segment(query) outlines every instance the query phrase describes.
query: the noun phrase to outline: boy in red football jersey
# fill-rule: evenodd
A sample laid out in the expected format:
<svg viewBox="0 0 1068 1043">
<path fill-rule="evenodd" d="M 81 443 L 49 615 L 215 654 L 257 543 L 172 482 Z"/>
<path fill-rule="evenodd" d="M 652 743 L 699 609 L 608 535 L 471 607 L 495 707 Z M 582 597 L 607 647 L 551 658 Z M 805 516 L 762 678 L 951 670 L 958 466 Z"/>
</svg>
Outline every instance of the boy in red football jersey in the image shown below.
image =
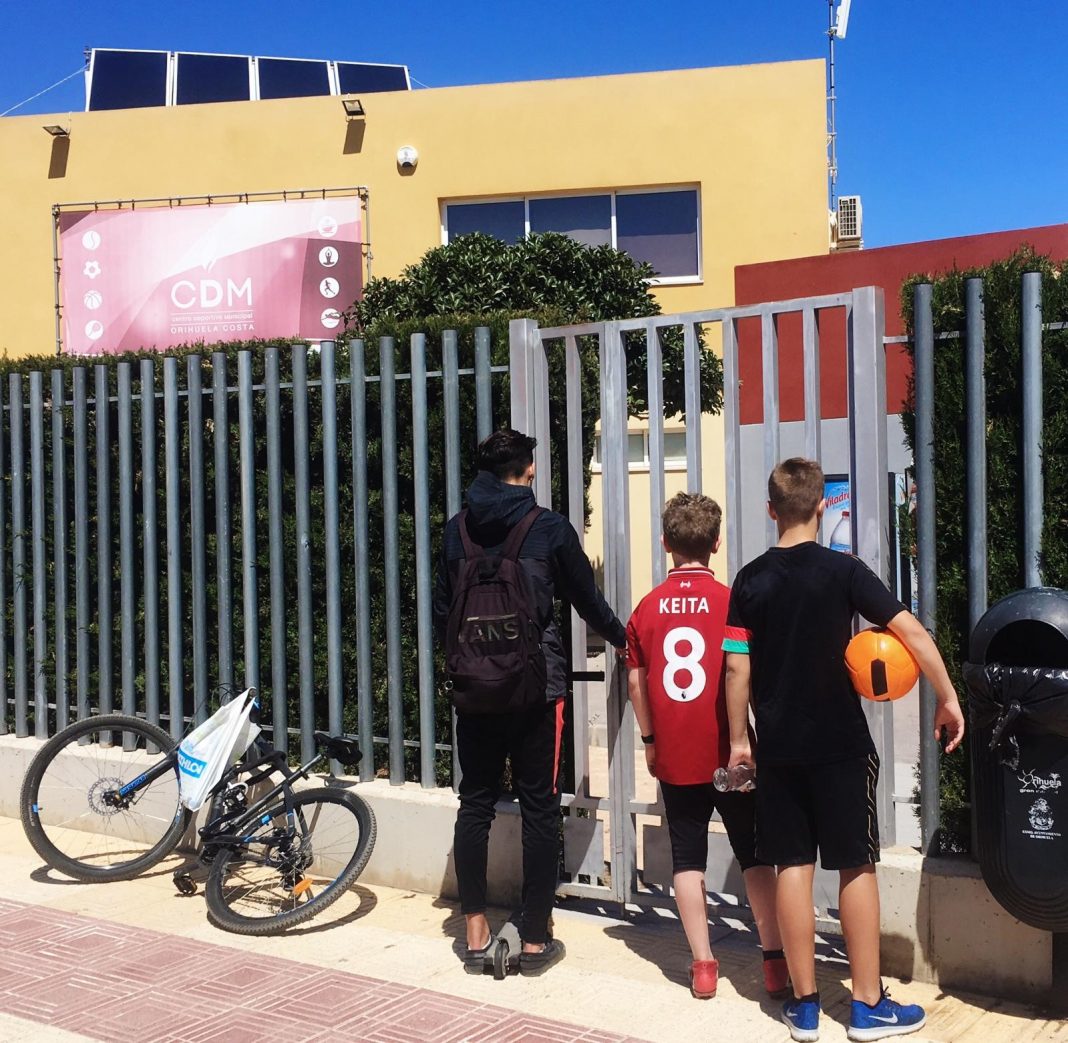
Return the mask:
<svg viewBox="0 0 1068 1043">
<path fill-rule="evenodd" d="M 716 993 L 719 967 L 710 950 L 705 883 L 709 823 L 714 810 L 719 810 L 744 879 L 764 953 L 764 974 L 767 991 L 776 996 L 787 989 L 787 971 L 776 921 L 774 868 L 760 862 L 755 855 L 755 802 L 753 792 L 717 792 L 712 783 L 715 770 L 728 764 L 730 749 L 724 685 L 724 656 L 721 649 L 728 610 L 729 589 L 717 581 L 707 564 L 720 543 L 721 508 L 706 496 L 680 493 L 668 503 L 663 515 L 663 544 L 675 564 L 664 583 L 653 589 L 637 606 L 628 624 L 629 693 L 645 746 L 647 767 L 660 782 L 671 843 L 676 902 L 693 958 L 690 975 L 693 996 L 711 999 Z"/>
</svg>

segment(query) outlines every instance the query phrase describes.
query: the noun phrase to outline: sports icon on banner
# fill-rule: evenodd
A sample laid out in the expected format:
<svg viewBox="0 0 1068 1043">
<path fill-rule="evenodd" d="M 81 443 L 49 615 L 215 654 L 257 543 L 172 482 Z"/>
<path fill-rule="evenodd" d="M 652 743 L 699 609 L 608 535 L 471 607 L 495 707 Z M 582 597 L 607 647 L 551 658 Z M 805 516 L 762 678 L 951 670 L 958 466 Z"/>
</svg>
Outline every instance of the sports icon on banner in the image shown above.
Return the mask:
<svg viewBox="0 0 1068 1043">
<path fill-rule="evenodd" d="M 58 220 L 61 250 L 62 348 L 69 353 L 93 355 L 168 348 L 183 344 L 267 338 L 321 339 L 335 337 L 343 313 L 362 293 L 362 208 L 357 195 L 322 198 L 174 206 L 59 211 Z"/>
</svg>

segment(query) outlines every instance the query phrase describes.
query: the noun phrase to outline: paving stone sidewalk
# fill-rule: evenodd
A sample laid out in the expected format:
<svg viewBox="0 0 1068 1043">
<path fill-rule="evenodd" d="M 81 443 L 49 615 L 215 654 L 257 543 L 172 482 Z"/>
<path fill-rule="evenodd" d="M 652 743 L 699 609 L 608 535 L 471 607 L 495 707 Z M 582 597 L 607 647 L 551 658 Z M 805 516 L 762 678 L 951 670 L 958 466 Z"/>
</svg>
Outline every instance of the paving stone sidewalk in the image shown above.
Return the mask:
<svg viewBox="0 0 1068 1043">
<path fill-rule="evenodd" d="M 0 866 L 6 886 L 0 905 L 0 1041 L 173 1041 L 177 1043 L 311 1041 L 558 1043 L 615 1041 L 781 1043 L 789 1039 L 775 1004 L 763 995 L 758 951 L 751 934 L 729 921 L 716 922 L 712 938 L 722 968 L 719 993 L 714 1001 L 696 1002 L 685 987 L 688 953 L 678 921 L 652 911 L 623 919 L 583 903 L 562 903 L 556 914 L 557 933 L 568 945 L 567 959 L 540 978 L 514 977 L 502 982 L 465 974 L 457 957 L 463 922 L 453 902 L 411 892 L 359 884 L 320 918 L 276 938 L 255 939 L 225 934 L 207 924 L 202 896 L 179 897 L 171 886 L 169 862 L 134 881 L 103 885 L 76 884 L 43 868 L 14 820 L 0 818 Z M 897 998 L 926 1005 L 930 1019 L 915 1043 L 1068 1043 L 1068 1024 L 1048 1020 L 1037 1010 L 980 997 L 943 994 L 935 985 L 889 982 Z M 820 985 L 826 1012 L 820 1029 L 824 1043 L 842 1043 L 848 1008 L 847 968 L 832 942 L 821 947 Z"/>
<path fill-rule="evenodd" d="M 272 956 L 238 952 L 226 947 L 18 902 L 0 900 L 0 1011 L 27 1021 L 113 1043 L 243 1043 L 281 1039 L 294 1043 L 405 1043 L 419 1041 L 497 1043 L 542 1040 L 564 1043 L 638 1043 L 637 1039 L 531 1016 L 510 1009 L 352 973 L 335 971 Z"/>
</svg>

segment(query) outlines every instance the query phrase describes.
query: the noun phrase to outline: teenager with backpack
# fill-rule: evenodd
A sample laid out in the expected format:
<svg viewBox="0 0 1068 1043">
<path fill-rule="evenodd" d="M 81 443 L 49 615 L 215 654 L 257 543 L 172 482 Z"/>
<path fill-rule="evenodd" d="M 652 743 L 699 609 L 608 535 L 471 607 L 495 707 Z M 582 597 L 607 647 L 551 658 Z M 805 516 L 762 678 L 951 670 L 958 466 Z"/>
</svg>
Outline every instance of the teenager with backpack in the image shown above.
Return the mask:
<svg viewBox="0 0 1068 1043">
<path fill-rule="evenodd" d="M 454 842 L 454 857 L 462 911 L 466 918 L 465 967 L 479 974 L 495 940 L 485 914 L 488 839 L 507 757 L 522 816 L 523 868 L 520 973 L 539 974 L 564 956 L 563 945 L 551 936 L 549 922 L 557 881 L 560 799 L 557 776 L 563 721 L 563 700 L 568 685 L 566 653 L 554 619 L 554 599 L 566 600 L 596 632 L 617 649 L 626 649 L 626 631 L 595 585 L 592 567 L 569 520 L 558 513 L 538 507 L 532 491 L 535 439 L 508 428 L 493 433 L 478 446 L 478 474 L 466 493 L 466 508 L 448 522 L 434 597 L 435 626 L 446 652 L 447 684 L 457 714 L 456 745 L 462 774 Z"/>
</svg>

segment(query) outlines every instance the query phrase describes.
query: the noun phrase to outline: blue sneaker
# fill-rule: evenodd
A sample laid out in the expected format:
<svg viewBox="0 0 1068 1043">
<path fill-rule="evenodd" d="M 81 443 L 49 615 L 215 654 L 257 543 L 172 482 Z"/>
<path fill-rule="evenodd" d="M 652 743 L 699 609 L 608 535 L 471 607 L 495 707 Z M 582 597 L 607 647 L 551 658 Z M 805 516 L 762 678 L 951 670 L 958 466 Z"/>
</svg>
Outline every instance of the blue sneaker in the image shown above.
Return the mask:
<svg viewBox="0 0 1068 1043">
<path fill-rule="evenodd" d="M 781 1020 L 788 1026 L 792 1039 L 801 1043 L 819 1040 L 819 1027 L 820 1005 L 818 1000 L 811 1000 L 789 999 L 783 1005 L 781 1013 Z"/>
<path fill-rule="evenodd" d="M 879 1002 L 874 1007 L 853 999 L 851 1006 L 851 1019 L 847 1034 L 850 1040 L 859 1041 L 876 1040 L 895 1035 L 904 1035 L 918 1030 L 925 1024 L 926 1016 L 922 1007 L 914 1004 L 900 1004 L 892 1000 L 884 989 Z"/>
</svg>

